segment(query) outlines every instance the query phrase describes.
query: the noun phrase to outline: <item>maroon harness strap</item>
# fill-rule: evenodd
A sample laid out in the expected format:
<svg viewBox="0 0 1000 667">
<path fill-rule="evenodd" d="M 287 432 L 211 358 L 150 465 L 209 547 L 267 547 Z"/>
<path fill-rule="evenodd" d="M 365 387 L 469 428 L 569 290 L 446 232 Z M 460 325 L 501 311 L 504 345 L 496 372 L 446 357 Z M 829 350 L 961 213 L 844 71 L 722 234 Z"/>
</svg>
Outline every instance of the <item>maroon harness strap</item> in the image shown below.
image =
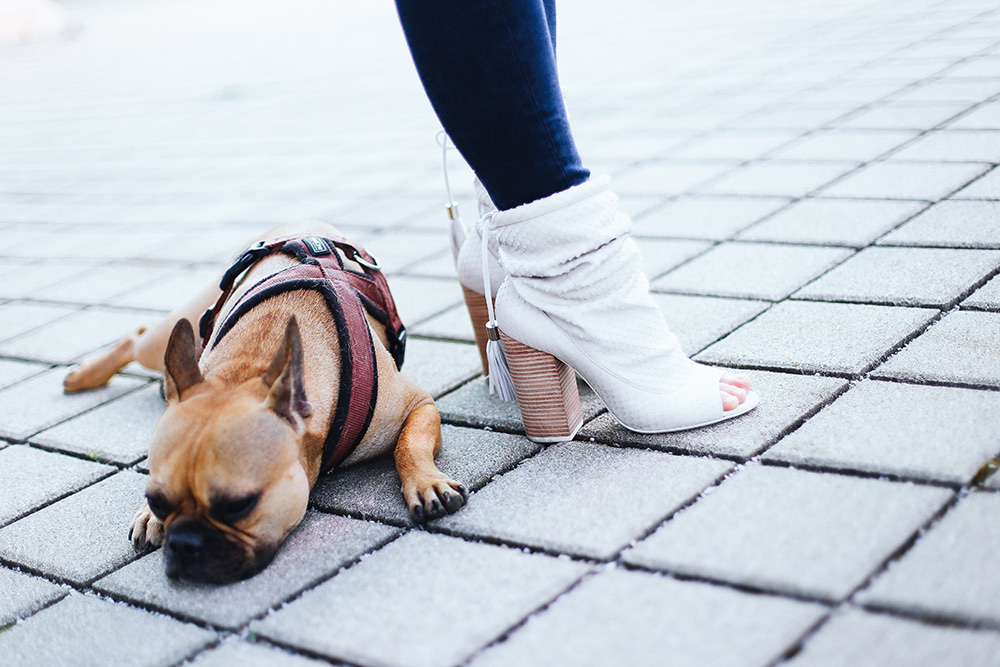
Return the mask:
<svg viewBox="0 0 1000 667">
<path fill-rule="evenodd" d="M 261 243 L 245 252 L 226 273 L 220 286 L 224 292 L 216 304 L 203 315 L 201 325 L 204 349 L 213 339 L 216 346 L 245 313 L 260 303 L 279 294 L 293 290 L 310 289 L 322 293 L 337 327 L 341 354 L 341 377 L 337 407 L 332 418 L 324 449 L 322 469 L 327 470 L 346 458 L 362 439 L 369 425 L 377 399 L 377 365 L 373 338 L 365 313 L 369 313 L 385 323 L 391 349 L 395 340 L 397 350 L 390 349 L 400 366 L 405 345 L 405 331 L 399 318 L 386 281 L 375 259 L 361 248 L 341 239 L 325 239 L 317 237 L 286 237 Z M 238 299 L 221 325 L 214 327 L 216 314 L 231 294 L 236 278 L 261 258 L 277 251 L 287 252 L 303 262 L 273 274 L 255 284 Z M 364 274 L 345 269 L 335 247 L 344 250 L 365 268 Z"/>
</svg>

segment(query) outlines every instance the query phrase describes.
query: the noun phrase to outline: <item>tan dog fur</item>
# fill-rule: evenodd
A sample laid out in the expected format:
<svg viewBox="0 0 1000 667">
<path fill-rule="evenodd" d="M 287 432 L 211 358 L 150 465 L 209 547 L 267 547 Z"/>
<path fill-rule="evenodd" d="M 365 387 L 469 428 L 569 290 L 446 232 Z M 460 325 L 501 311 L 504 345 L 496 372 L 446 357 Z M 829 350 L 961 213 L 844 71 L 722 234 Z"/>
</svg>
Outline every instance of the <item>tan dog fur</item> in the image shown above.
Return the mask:
<svg viewBox="0 0 1000 667">
<path fill-rule="evenodd" d="M 291 291 L 270 299 L 246 314 L 233 331 L 198 360 L 192 323 L 219 297 L 219 289 L 209 287 L 153 328 L 138 330 L 105 353 L 72 371 L 65 380 L 66 392 L 100 386 L 125 365 L 135 360 L 152 369 L 164 371 L 167 408 L 155 428 L 149 455 L 150 473 L 145 501 L 133 521 L 129 535 L 138 550 L 163 543 L 168 574 L 210 581 L 226 581 L 250 576 L 266 566 L 286 536 L 303 519 L 311 489 L 319 475 L 324 441 L 338 398 L 340 358 L 337 330 L 321 295 L 310 290 Z M 369 316 L 369 326 L 384 345 L 375 345 L 378 374 L 378 396 L 374 415 L 361 443 L 341 465 L 348 465 L 393 451 L 404 497 L 415 521 L 429 520 L 460 509 L 468 495 L 464 487 L 439 471 L 432 460 L 441 447 L 440 417 L 431 397 L 399 372 L 385 346 L 385 328 Z M 258 262 L 247 273 L 219 315 L 221 321 L 237 298 L 257 280 L 295 263 L 296 259 L 277 253 Z M 338 230 L 321 222 L 277 228 L 259 238 L 298 234 L 341 236 Z M 246 516 L 238 516 L 255 495 L 260 494 Z"/>
</svg>

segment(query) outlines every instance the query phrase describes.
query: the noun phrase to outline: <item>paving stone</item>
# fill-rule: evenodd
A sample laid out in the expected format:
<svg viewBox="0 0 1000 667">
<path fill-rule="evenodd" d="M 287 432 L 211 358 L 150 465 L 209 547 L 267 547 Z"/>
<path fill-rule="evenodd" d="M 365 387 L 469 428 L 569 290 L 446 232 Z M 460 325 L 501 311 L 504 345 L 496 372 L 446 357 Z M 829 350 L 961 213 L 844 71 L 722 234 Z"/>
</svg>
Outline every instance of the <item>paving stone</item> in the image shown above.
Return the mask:
<svg viewBox="0 0 1000 667">
<path fill-rule="evenodd" d="M 405 325 L 412 326 L 455 305 L 461 301 L 461 293 L 454 281 L 405 275 L 393 276 L 390 286 L 400 317 Z"/>
<path fill-rule="evenodd" d="M 833 161 L 820 162 L 771 160 L 763 162 L 758 162 L 743 166 L 719 179 L 696 189 L 701 193 L 803 197 L 853 170 L 859 165 L 855 162 Z"/>
<path fill-rule="evenodd" d="M 14 445 L 0 450 L 0 525 L 8 523 L 38 507 L 51 502 L 64 495 L 84 487 L 114 472 L 112 467 L 43 451 L 23 445 Z"/>
<path fill-rule="evenodd" d="M 951 200 L 978 199 L 993 200 L 1000 199 L 1000 170 L 994 169 L 982 177 L 976 180 L 952 195 Z"/>
<path fill-rule="evenodd" d="M 421 667 L 445 666 L 460 663 L 578 580 L 590 569 L 581 563 L 420 532 L 411 532 L 250 627 L 252 633 L 330 658 L 356 663 Z"/>
<path fill-rule="evenodd" d="M 728 160 L 714 161 L 693 161 L 652 162 L 623 172 L 613 182 L 614 190 L 624 196 L 633 195 L 650 195 L 671 196 L 685 193 L 699 185 L 716 178 L 736 166 L 737 161 Z"/>
<path fill-rule="evenodd" d="M 949 314 L 874 371 L 873 376 L 881 378 L 905 379 L 923 382 L 933 381 L 966 383 L 1000 388 L 1000 347 L 996 344 L 1000 333 L 1000 313 L 961 311 Z"/>
<path fill-rule="evenodd" d="M 951 497 L 952 491 L 940 488 L 750 464 L 732 475 L 718 487 L 681 512 L 623 556 L 629 563 L 696 576 L 701 576 L 767 589 L 834 600 L 846 598 Z"/>
<path fill-rule="evenodd" d="M 963 499 L 936 524 L 932 526 L 902 558 L 896 561 L 865 590 L 857 596 L 856 602 L 960 620 L 968 623 L 987 622 L 995 625 L 1000 619 L 1000 578 L 995 567 L 995 557 L 1000 547 L 1000 530 L 995 519 L 1000 508 L 1000 495 L 989 492 L 974 492 Z"/>
<path fill-rule="evenodd" d="M 808 415 L 845 388 L 848 382 L 843 379 L 753 371 L 749 373 L 755 390 L 761 397 L 761 402 L 753 411 L 736 419 L 694 430 L 664 434 L 643 434 L 624 429 L 608 412 L 585 425 L 578 437 L 621 446 L 633 446 L 671 451 L 693 452 L 746 459 L 769 446 Z"/>
<path fill-rule="evenodd" d="M 465 303 L 461 303 L 451 307 L 437 315 L 424 320 L 412 327 L 408 327 L 408 332 L 414 336 L 424 336 L 430 338 L 438 338 L 456 341 L 474 342 L 474 331 Z"/>
<path fill-rule="evenodd" d="M 824 606 L 770 596 L 749 594 L 729 588 L 668 578 L 654 574 L 612 569 L 591 577 L 514 632 L 508 639 L 486 650 L 471 663 L 473 667 L 499 667 L 512 664 L 527 667 L 559 664 L 700 667 L 731 667 L 772 664 L 803 633 L 826 612 Z"/>
<path fill-rule="evenodd" d="M 4 359 L 0 359 L 0 389 L 1 389 L 38 374 L 48 369 L 47 365 Z"/>
<path fill-rule="evenodd" d="M 143 381 L 115 376 L 105 387 L 72 394 L 62 394 L 62 383 L 66 373 L 66 368 L 53 368 L 0 391 L 0 404 L 5 408 L 0 414 L 0 436 L 16 439 L 23 439 L 48 427 L 91 409 L 116 397 L 142 386 Z"/>
<path fill-rule="evenodd" d="M 913 103 L 901 101 L 886 104 L 853 115 L 837 124 L 842 128 L 865 129 L 892 129 L 924 131 L 941 125 L 966 109 L 967 105 L 959 103 Z"/>
<path fill-rule="evenodd" d="M 789 200 L 784 198 L 715 197 L 705 196 L 684 196 L 655 208 L 635 220 L 635 235 L 645 237 L 668 237 L 725 240 L 746 227 L 787 205 Z"/>
<path fill-rule="evenodd" d="M 469 344 L 408 338 L 406 357 L 402 370 L 405 375 L 436 398 L 482 372 L 482 365 L 477 346 Z"/>
<path fill-rule="evenodd" d="M 85 583 L 138 557 L 127 537 L 129 523 L 142 501 L 147 477 L 125 470 L 0 529 L 0 556 L 21 566 L 78 584 Z"/>
<path fill-rule="evenodd" d="M 225 585 L 215 585 L 181 582 L 168 579 L 164 571 L 162 550 L 158 550 L 95 582 L 94 589 L 145 606 L 170 612 L 174 615 L 228 629 L 238 629 L 252 619 L 353 562 L 365 553 L 377 549 L 401 532 L 397 529 L 374 523 L 310 511 L 282 546 L 275 558 L 262 572 L 249 579 Z"/>
<path fill-rule="evenodd" d="M 73 594 L 65 599 L 0 634 L 0 648 L 6 665 L 32 667 L 41 664 L 103 667 L 113 664 L 164 666 L 177 663 L 215 640 L 215 633 L 161 615 L 148 613 L 126 605 L 107 601 L 89 595 Z"/>
<path fill-rule="evenodd" d="M 767 309 L 771 304 L 765 301 L 653 293 L 653 299 L 664 314 L 668 323 L 680 341 L 682 349 L 690 355 L 701 350 Z"/>
<path fill-rule="evenodd" d="M 236 664 L 242 667 L 319 667 L 328 663 L 301 656 L 282 649 L 261 644 L 248 642 L 240 640 L 231 640 L 223 643 L 219 646 L 200 654 L 188 664 L 192 667 L 231 667 Z"/>
<path fill-rule="evenodd" d="M 581 442 L 559 444 L 530 459 L 473 495 L 463 510 L 436 523 L 439 527 L 468 536 L 504 540 L 597 559 L 611 559 L 622 549 L 730 470 L 731 463 L 704 458 L 683 457 L 635 449 L 622 449 Z"/>
<path fill-rule="evenodd" d="M 785 369 L 804 372 L 860 374 L 872 368 L 904 340 L 925 326 L 938 314 L 938 310 L 867 305 L 809 302 L 782 302 L 696 356 L 696 360 L 711 364 Z"/>
<path fill-rule="evenodd" d="M 1000 131 L 953 131 L 943 130 L 928 133 L 893 155 L 893 159 L 903 160 L 941 162 L 972 162 L 995 163 L 1000 162 Z"/>
<path fill-rule="evenodd" d="M 79 361 L 99 349 L 114 342 L 156 319 L 148 313 L 142 314 L 109 309 L 91 308 L 70 315 L 59 320 L 12 338 L 0 344 L 0 354 L 21 358 L 57 363 L 70 363 Z"/>
<path fill-rule="evenodd" d="M 992 279 L 982 287 L 975 292 L 961 304 L 963 308 L 1000 311 L 1000 275 Z"/>
<path fill-rule="evenodd" d="M 1000 104 L 994 102 L 982 105 L 948 124 L 948 129 L 975 130 L 984 130 L 997 129 L 1000 125 Z"/>
<path fill-rule="evenodd" d="M 1000 393 L 957 388 L 913 385 L 875 381 L 863 381 L 765 453 L 763 458 L 797 464 L 842 468 L 963 484 L 970 482 L 982 466 L 1000 454 L 1000 423 L 982 417 L 1000 411 Z"/>
<path fill-rule="evenodd" d="M 387 456 L 337 470 L 320 478 L 312 491 L 311 504 L 320 509 L 400 525 L 411 525 L 407 508 L 400 491 L 401 483 L 392 457 Z M 441 471 L 464 484 L 471 491 L 478 490 L 497 476 L 511 469 L 525 458 L 538 452 L 541 446 L 521 436 L 443 425 L 442 430 L 443 446 L 435 461 Z"/>
<path fill-rule="evenodd" d="M 921 210 L 924 205 L 919 203 L 896 201 L 817 199 L 805 199 L 778 213 L 774 216 L 745 230 L 736 237 L 743 240 L 832 245 L 843 245 L 858 248 L 867 246 L 881 236 Z"/>
<path fill-rule="evenodd" d="M 642 257 L 645 274 L 651 279 L 662 274 L 710 248 L 712 244 L 704 242 L 673 239 L 637 238 L 636 241 Z"/>
<path fill-rule="evenodd" d="M 222 273 L 218 268 L 194 267 L 182 267 L 173 269 L 167 274 L 150 283 L 132 287 L 118 295 L 107 300 L 108 304 L 123 307 L 170 311 L 185 303 L 207 285 L 219 282 Z"/>
<path fill-rule="evenodd" d="M 0 601 L 0 629 L 31 614 L 53 601 L 64 596 L 69 592 L 68 588 L 54 584 L 44 579 L 6 568 L 0 568 L 0 588 L 5 592 Z"/>
<path fill-rule="evenodd" d="M 364 244 L 366 248 L 375 255 L 388 272 L 393 273 L 405 270 L 407 266 L 436 255 L 448 249 L 448 236 L 443 231 L 443 224 L 441 232 L 410 232 L 394 231 L 390 233 L 377 234 L 365 239 Z"/>
<path fill-rule="evenodd" d="M 1000 211 L 1000 202 L 958 201 L 947 201 L 938 204 L 926 210 L 879 241 L 880 245 L 921 246 L 944 246 L 966 248 L 1000 248 L 1000 225 L 996 224 Z"/>
<path fill-rule="evenodd" d="M 821 190 L 819 194 L 825 197 L 847 197 L 936 201 L 957 190 L 986 171 L 988 167 L 984 164 L 904 162 L 888 161 L 874 163 L 860 169 L 841 180 Z"/>
<path fill-rule="evenodd" d="M 986 665 L 991 663 L 1000 651 L 1000 633 L 970 630 L 934 625 L 851 609 L 830 619 L 815 636 L 808 639 L 803 650 L 787 663 L 787 667 L 858 667 L 864 665 L 883 667 L 937 667 L 941 665 Z"/>
<path fill-rule="evenodd" d="M 82 263 L 76 261 L 66 262 L 32 262 L 24 261 L 18 270 L 5 273 L 0 281 L 0 297 L 15 298 L 30 298 L 40 288 L 62 281 L 70 279 L 86 267 L 94 265 L 90 262 Z"/>
<path fill-rule="evenodd" d="M 981 80 L 952 77 L 929 80 L 916 87 L 898 94 L 897 99 L 918 102 L 930 101 L 961 102 L 971 104 L 978 103 L 1000 91 L 1000 86 L 993 80 Z M 924 44 L 933 44 L 936 42 L 924 42 Z"/>
<path fill-rule="evenodd" d="M 84 455 L 92 459 L 127 465 L 131 465 L 146 456 L 155 424 L 166 407 L 159 384 L 153 384 L 40 433 L 31 438 L 32 442 L 43 446 Z"/>
<path fill-rule="evenodd" d="M 6 340 L 44 326 L 68 316 L 77 311 L 78 307 L 61 306 L 14 301 L 0 305 L 0 340 Z"/>
<path fill-rule="evenodd" d="M 794 294 L 794 298 L 917 306 L 930 306 L 946 309 L 958 302 L 971 286 L 982 280 L 1000 266 L 1000 251 L 963 249 L 874 247 L 863 250 Z"/>
<path fill-rule="evenodd" d="M 653 289 L 667 292 L 781 300 L 806 283 L 820 275 L 851 255 L 851 251 L 844 249 L 770 244 L 740 243 L 732 242 L 716 246 L 703 255 L 670 272 L 652 283 Z"/>
<path fill-rule="evenodd" d="M 516 402 L 503 402 L 495 395 L 489 393 L 487 378 L 479 378 L 444 396 L 436 401 L 438 409 L 444 422 L 459 425 L 519 433 L 524 432 L 519 406 Z M 590 420 L 604 409 L 604 404 L 584 381 L 577 379 L 584 422 Z"/>
<path fill-rule="evenodd" d="M 101 303 L 129 290 L 163 278 L 171 272 L 167 267 L 142 264 L 115 263 L 82 270 L 68 279 L 40 288 L 32 293 L 32 298 L 43 300 L 88 303 Z"/>
<path fill-rule="evenodd" d="M 724 130 L 686 143 L 670 151 L 671 158 L 733 160 L 744 161 L 754 159 L 787 143 L 801 134 L 793 130 Z"/>
<path fill-rule="evenodd" d="M 838 160 L 860 162 L 868 162 L 877 158 L 917 136 L 917 132 L 905 130 L 856 130 L 830 129 L 812 133 L 782 147 L 770 155 L 775 158 L 793 160 Z"/>
</svg>

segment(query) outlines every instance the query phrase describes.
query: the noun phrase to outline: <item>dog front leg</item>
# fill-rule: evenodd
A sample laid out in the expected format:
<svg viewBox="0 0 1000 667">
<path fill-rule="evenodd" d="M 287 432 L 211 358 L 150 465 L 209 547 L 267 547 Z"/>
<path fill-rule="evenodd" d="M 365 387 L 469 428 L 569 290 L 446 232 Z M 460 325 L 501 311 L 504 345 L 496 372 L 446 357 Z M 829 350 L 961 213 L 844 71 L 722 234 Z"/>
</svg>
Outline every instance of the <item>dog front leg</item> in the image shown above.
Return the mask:
<svg viewBox="0 0 1000 667">
<path fill-rule="evenodd" d="M 421 523 L 455 512 L 463 506 L 468 497 L 468 491 L 464 485 L 451 479 L 435 466 L 434 457 L 441 448 L 441 433 L 440 416 L 434 403 L 428 398 L 428 402 L 412 410 L 406 418 L 395 449 L 395 463 L 402 483 L 401 490 L 413 521 Z"/>
<path fill-rule="evenodd" d="M 128 537 L 137 551 L 142 551 L 151 546 L 155 547 L 161 545 L 164 537 L 164 529 L 163 524 L 149 509 L 148 503 L 144 501 L 134 517 L 130 526 Z"/>
</svg>

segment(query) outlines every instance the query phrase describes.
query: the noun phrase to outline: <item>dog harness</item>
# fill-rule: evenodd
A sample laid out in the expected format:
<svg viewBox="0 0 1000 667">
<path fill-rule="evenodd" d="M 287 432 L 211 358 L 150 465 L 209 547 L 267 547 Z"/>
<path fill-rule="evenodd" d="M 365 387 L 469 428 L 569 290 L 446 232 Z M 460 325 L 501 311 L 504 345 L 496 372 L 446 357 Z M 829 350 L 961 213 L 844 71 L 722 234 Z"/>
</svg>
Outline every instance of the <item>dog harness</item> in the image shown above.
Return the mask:
<svg viewBox="0 0 1000 667">
<path fill-rule="evenodd" d="M 375 343 L 365 313 L 369 314 L 386 327 L 388 349 L 398 368 L 402 366 L 405 348 L 406 333 L 378 261 L 361 247 L 345 239 L 313 236 L 293 236 L 263 241 L 245 251 L 226 271 L 220 284 L 222 294 L 214 305 L 204 312 L 200 320 L 200 332 L 203 351 L 214 337 L 215 346 L 247 312 L 267 299 L 294 290 L 308 289 L 319 292 L 324 298 L 337 329 L 341 356 L 341 371 L 337 405 L 324 445 L 321 471 L 329 470 L 347 458 L 364 436 L 373 415 L 378 394 Z M 301 263 L 266 277 L 250 287 L 236 302 L 224 320 L 216 327 L 216 317 L 231 294 L 238 277 L 263 258 L 278 252 L 295 257 Z M 363 273 L 346 268 L 337 248 L 360 265 Z"/>
</svg>

